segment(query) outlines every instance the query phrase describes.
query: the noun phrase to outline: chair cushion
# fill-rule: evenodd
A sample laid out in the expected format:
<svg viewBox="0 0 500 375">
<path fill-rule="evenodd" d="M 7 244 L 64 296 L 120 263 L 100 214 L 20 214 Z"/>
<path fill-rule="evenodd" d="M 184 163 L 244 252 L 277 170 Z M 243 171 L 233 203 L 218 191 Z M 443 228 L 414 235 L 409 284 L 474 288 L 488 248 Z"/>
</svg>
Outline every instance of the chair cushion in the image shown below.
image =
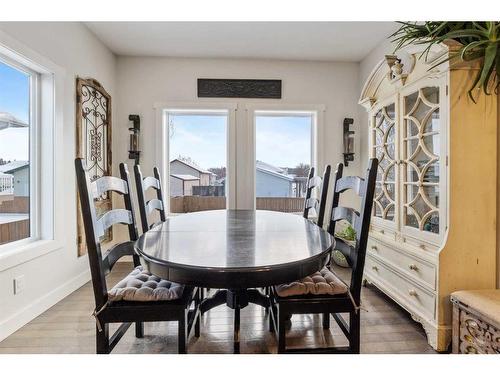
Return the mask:
<svg viewBox="0 0 500 375">
<path fill-rule="evenodd" d="M 347 285 L 336 276 L 331 270 L 326 267 L 312 275 L 306 277 L 299 281 L 295 281 L 287 284 L 282 284 L 275 287 L 276 293 L 281 297 L 297 296 L 310 294 L 317 295 L 335 295 L 347 293 L 348 289 Z"/>
<path fill-rule="evenodd" d="M 184 289 L 184 285 L 179 284 L 162 279 L 143 270 L 142 266 L 138 266 L 127 276 L 115 285 L 112 289 L 108 291 L 108 297 L 110 301 L 134 301 L 138 302 L 157 301 L 169 301 L 178 299 L 182 296 Z"/>
</svg>

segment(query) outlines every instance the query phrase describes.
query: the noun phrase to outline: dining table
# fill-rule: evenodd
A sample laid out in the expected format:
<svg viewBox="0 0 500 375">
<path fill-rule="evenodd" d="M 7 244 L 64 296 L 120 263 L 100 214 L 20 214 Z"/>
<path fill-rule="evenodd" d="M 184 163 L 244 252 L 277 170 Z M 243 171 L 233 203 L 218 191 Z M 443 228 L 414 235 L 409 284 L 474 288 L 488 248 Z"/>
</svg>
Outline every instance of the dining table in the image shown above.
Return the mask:
<svg viewBox="0 0 500 375">
<path fill-rule="evenodd" d="M 217 291 L 201 301 L 199 308 L 201 315 L 215 307 L 225 304 L 234 311 L 234 326 L 233 347 L 235 354 L 240 352 L 240 310 L 251 303 L 270 308 L 269 296 L 260 289 L 301 279 L 318 271 L 325 265 L 335 244 L 334 237 L 311 221 L 297 214 L 262 210 L 240 210 L 228 209 L 193 212 L 169 217 L 140 236 L 135 245 L 135 251 L 139 255 L 142 266 L 152 274 L 173 282 L 203 288 L 213 288 Z"/>
</svg>

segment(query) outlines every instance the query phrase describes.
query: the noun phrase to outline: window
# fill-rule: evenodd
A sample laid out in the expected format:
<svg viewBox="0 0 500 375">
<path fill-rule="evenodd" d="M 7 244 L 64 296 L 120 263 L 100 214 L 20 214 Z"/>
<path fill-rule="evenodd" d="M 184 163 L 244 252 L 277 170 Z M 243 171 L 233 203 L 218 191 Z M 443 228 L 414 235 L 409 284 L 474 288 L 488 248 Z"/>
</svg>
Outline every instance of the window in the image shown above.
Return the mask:
<svg viewBox="0 0 500 375">
<path fill-rule="evenodd" d="M 187 111 L 167 111 L 169 154 L 169 180 L 170 210 L 172 214 L 226 208 L 227 176 L 227 133 L 228 111 L 207 110 L 201 111 L 185 110 Z"/>
<path fill-rule="evenodd" d="M 34 137 L 37 125 L 36 98 L 38 74 L 23 66 L 0 58 L 0 245 L 36 236 L 36 214 L 34 180 L 34 168 L 36 143 Z"/>
<path fill-rule="evenodd" d="M 314 113 L 255 111 L 255 138 L 256 142 L 255 179 L 256 205 L 257 209 L 263 209 L 290 212 L 301 212 L 306 188 L 307 175 L 312 164 L 312 157 L 313 133 L 315 117 Z"/>
</svg>

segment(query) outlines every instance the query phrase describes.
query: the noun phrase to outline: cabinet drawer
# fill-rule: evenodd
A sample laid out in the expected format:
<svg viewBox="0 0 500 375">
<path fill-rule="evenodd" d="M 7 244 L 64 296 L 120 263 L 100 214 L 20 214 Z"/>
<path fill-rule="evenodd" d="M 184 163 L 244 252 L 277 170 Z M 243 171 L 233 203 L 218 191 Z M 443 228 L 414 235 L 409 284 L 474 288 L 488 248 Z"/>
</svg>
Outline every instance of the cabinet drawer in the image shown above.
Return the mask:
<svg viewBox="0 0 500 375">
<path fill-rule="evenodd" d="M 381 258 L 384 262 L 389 264 L 398 269 L 398 271 L 417 281 L 423 283 L 435 291 L 436 285 L 436 268 L 431 264 L 412 255 L 405 253 L 404 250 L 398 250 L 390 247 L 379 241 L 370 238 L 368 244 L 368 253 L 376 258 Z"/>
<path fill-rule="evenodd" d="M 368 279 L 376 285 L 404 307 L 411 311 L 416 311 L 418 315 L 424 316 L 433 320 L 435 315 L 435 296 L 432 292 L 427 291 L 403 276 L 398 274 L 382 263 L 371 256 L 366 256 L 365 273 Z"/>
</svg>

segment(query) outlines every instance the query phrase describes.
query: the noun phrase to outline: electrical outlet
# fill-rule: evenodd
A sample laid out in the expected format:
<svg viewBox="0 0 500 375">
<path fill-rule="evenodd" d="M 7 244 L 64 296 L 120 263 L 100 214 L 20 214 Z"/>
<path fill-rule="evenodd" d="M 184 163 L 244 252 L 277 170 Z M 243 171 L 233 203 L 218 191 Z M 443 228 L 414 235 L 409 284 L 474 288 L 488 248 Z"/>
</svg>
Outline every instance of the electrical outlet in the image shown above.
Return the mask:
<svg viewBox="0 0 500 375">
<path fill-rule="evenodd" d="M 19 294 L 23 292 L 25 287 L 25 276 L 23 275 L 17 276 L 19 277 L 14 278 L 14 294 Z"/>
</svg>

